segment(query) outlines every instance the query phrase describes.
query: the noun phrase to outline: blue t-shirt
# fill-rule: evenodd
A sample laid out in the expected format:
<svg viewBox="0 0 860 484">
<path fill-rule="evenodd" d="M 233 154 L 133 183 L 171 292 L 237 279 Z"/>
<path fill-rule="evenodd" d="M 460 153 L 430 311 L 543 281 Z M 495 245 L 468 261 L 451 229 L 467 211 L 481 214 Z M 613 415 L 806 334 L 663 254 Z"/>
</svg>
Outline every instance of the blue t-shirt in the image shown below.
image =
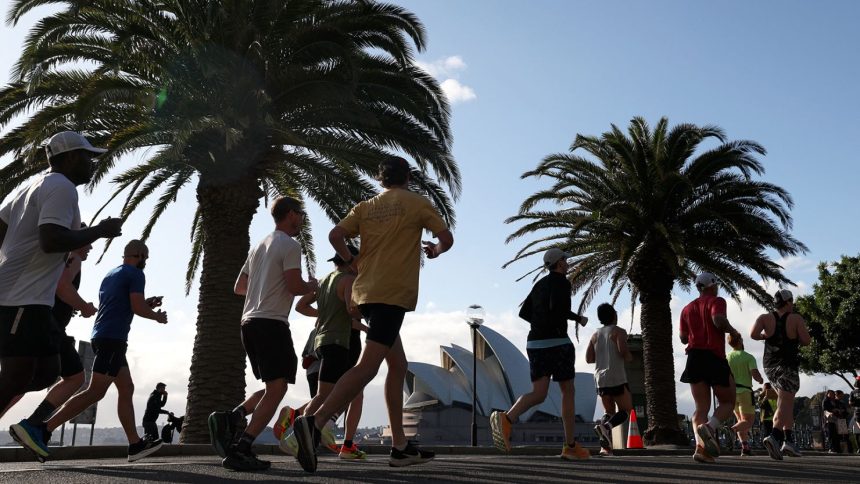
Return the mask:
<svg viewBox="0 0 860 484">
<path fill-rule="evenodd" d="M 144 272 L 140 269 L 130 265 L 124 264 L 110 271 L 102 281 L 99 293 L 99 305 L 91 338 L 106 338 L 126 341 L 130 330 L 132 320 L 134 315 L 131 306 L 130 293 L 139 293 L 144 294 L 145 280 Z"/>
</svg>

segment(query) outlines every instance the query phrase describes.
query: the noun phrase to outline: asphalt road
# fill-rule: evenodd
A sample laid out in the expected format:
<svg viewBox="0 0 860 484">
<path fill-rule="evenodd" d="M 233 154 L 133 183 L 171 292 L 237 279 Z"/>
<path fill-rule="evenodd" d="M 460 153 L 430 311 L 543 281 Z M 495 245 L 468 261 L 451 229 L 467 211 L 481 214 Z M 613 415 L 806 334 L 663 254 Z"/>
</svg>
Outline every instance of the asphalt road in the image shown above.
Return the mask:
<svg viewBox="0 0 860 484">
<path fill-rule="evenodd" d="M 397 469 L 388 468 L 386 456 L 372 455 L 367 463 L 339 461 L 332 456 L 321 457 L 317 474 L 308 474 L 302 471 L 295 460 L 286 456 L 273 456 L 273 469 L 262 473 L 236 473 L 222 468 L 217 458 L 204 456 L 184 457 L 154 457 L 129 464 L 123 459 L 56 461 L 44 464 L 32 463 L 0 463 L 0 483 L 67 483 L 71 482 L 112 483 L 151 481 L 212 484 L 218 482 L 260 481 L 265 482 L 357 482 L 386 484 L 402 482 L 465 482 L 520 483 L 524 482 L 657 483 L 702 481 L 759 484 L 765 482 L 860 482 L 860 456 L 809 456 L 776 462 L 765 456 L 746 458 L 725 455 L 714 465 L 696 464 L 690 457 L 672 456 L 633 456 L 605 458 L 596 457 L 584 462 L 571 462 L 544 456 L 489 456 L 483 455 L 441 456 L 429 464 Z"/>
</svg>

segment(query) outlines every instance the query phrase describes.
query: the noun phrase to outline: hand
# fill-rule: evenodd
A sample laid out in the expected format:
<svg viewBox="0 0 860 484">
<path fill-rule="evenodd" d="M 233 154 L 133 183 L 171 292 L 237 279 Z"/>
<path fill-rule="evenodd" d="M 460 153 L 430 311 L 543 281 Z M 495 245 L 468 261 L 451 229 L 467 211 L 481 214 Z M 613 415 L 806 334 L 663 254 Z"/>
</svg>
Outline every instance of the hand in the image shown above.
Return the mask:
<svg viewBox="0 0 860 484">
<path fill-rule="evenodd" d="M 149 305 L 149 307 L 154 309 L 154 308 L 162 306 L 162 304 L 163 296 L 156 296 L 148 298 L 144 301 Z"/>
<path fill-rule="evenodd" d="M 155 312 L 156 316 L 155 320 L 159 323 L 162 324 L 167 324 L 168 320 L 167 313 L 161 310 Z"/>
<path fill-rule="evenodd" d="M 80 311 L 80 313 L 81 317 L 88 318 L 96 314 L 97 312 L 97 308 L 90 302 L 89 301 Z"/>
<path fill-rule="evenodd" d="M 123 220 L 120 218 L 114 218 L 110 217 L 103 220 L 96 226 L 101 233 L 101 238 L 114 238 L 122 235 L 122 230 Z"/>
<path fill-rule="evenodd" d="M 172 412 L 170 412 L 168 413 L 170 417 L 173 417 L 174 415 L 174 413 Z M 165 393 L 166 395 L 166 392 Z"/>
<path fill-rule="evenodd" d="M 432 242 L 428 241 L 422 241 L 424 247 L 422 248 L 427 258 L 433 259 L 439 256 L 438 250 L 436 244 Z"/>
</svg>

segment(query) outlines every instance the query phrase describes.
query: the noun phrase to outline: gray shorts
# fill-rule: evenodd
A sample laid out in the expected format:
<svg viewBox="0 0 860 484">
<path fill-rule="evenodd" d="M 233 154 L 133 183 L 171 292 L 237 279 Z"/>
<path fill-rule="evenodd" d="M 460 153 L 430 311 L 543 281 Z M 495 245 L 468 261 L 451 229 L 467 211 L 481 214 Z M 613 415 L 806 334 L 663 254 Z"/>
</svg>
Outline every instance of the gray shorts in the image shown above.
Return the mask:
<svg viewBox="0 0 860 484">
<path fill-rule="evenodd" d="M 765 374 L 775 389 L 796 394 L 799 389 L 799 372 L 798 368 L 781 366 L 781 367 L 764 368 Z"/>
</svg>

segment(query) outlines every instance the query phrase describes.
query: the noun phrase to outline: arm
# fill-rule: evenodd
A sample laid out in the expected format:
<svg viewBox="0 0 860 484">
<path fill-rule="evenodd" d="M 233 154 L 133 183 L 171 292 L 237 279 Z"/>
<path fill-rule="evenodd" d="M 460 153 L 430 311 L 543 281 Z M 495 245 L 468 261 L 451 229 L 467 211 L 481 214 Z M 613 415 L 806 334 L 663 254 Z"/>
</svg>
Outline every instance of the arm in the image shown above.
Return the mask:
<svg viewBox="0 0 860 484">
<path fill-rule="evenodd" d="M 167 314 L 163 311 L 154 311 L 145 300 L 143 293 L 134 292 L 129 294 L 132 310 L 135 315 L 148 319 L 154 320 L 161 324 L 167 324 Z"/>
<path fill-rule="evenodd" d="M 249 278 L 248 274 L 243 272 L 238 277 L 234 285 L 234 294 L 244 296 L 247 294 L 248 284 L 248 278 Z"/>
<path fill-rule="evenodd" d="M 315 318 L 319 316 L 318 310 L 311 305 L 317 300 L 317 295 L 316 291 L 303 295 L 299 300 L 296 305 L 296 311 L 303 315 Z"/>
<path fill-rule="evenodd" d="M 613 337 L 616 342 L 617 348 L 620 354 L 625 362 L 630 362 L 633 360 L 633 356 L 629 349 L 627 345 L 627 335 L 626 331 L 621 328 L 617 328 L 613 333 Z"/>
<path fill-rule="evenodd" d="M 585 359 L 586 359 L 586 363 L 590 364 L 594 364 L 596 362 L 596 358 L 595 347 L 594 348 L 596 338 L 598 333 L 594 333 L 590 339 L 587 349 Z"/>
<path fill-rule="evenodd" d="M 434 244 L 428 241 L 423 242 L 424 246 L 423 249 L 425 254 L 429 259 L 433 259 L 446 252 L 453 246 L 454 241 L 452 233 L 447 229 L 445 229 L 433 235 L 438 239 L 438 242 Z"/>
<path fill-rule="evenodd" d="M 337 254 L 345 261 L 349 261 L 351 267 L 356 268 L 356 259 L 349 250 L 345 239 L 350 235 L 349 231 L 340 225 L 336 225 L 329 233 L 329 241 Z"/>
<path fill-rule="evenodd" d="M 301 270 L 299 267 L 298 269 L 288 269 L 283 274 L 286 284 L 287 289 L 291 294 L 298 295 L 303 295 L 311 293 L 318 289 L 318 285 L 315 279 L 311 278 L 307 281 L 303 281 Z"/>
<path fill-rule="evenodd" d="M 357 306 L 353 304 L 352 297 L 352 286 L 356 277 L 350 276 L 344 277 L 340 280 L 338 290 L 339 296 L 346 305 L 348 313 L 354 320 L 353 325 L 354 329 L 364 330 L 368 329 L 360 321 L 363 317 L 363 316 Z M 358 327 L 356 327 L 355 320 L 358 319 Z"/>
<path fill-rule="evenodd" d="M 79 294 L 73 283 L 75 276 L 80 272 L 81 262 L 79 258 L 71 254 L 71 258 L 64 269 L 57 287 L 56 296 L 62 301 L 81 313 L 81 316 L 86 318 L 90 317 L 96 313 L 96 309 L 94 305 L 85 301 Z"/>
<path fill-rule="evenodd" d="M 809 345 L 811 341 L 811 337 L 806 326 L 804 319 L 798 314 L 793 314 L 792 317 L 796 322 L 797 340 L 801 346 L 805 346 Z"/>
<path fill-rule="evenodd" d="M 752 369 L 751 371 L 751 375 L 754 380 L 760 384 L 763 384 L 763 379 L 758 369 Z"/>
<path fill-rule="evenodd" d="M 688 344 L 688 335 L 689 333 L 685 319 L 685 313 L 682 311 L 679 328 L 679 336 L 680 340 L 684 345 Z"/>
<path fill-rule="evenodd" d="M 768 322 L 770 315 L 768 314 L 763 314 L 758 317 L 752 328 L 750 332 L 750 337 L 754 340 L 764 340 L 768 338 L 773 335 L 774 328 L 768 329 Z"/>
<path fill-rule="evenodd" d="M 733 334 L 739 334 L 735 328 L 731 325 L 725 314 L 717 314 L 712 316 L 712 320 L 715 327 L 720 330 L 724 333 Z"/>
<path fill-rule="evenodd" d="M 59 225 L 48 223 L 39 226 L 39 238 L 40 248 L 47 253 L 69 252 L 92 243 L 101 238 L 111 238 L 120 236 L 123 220 L 118 218 L 107 218 L 95 226 L 78 230 L 72 230 Z"/>
</svg>

